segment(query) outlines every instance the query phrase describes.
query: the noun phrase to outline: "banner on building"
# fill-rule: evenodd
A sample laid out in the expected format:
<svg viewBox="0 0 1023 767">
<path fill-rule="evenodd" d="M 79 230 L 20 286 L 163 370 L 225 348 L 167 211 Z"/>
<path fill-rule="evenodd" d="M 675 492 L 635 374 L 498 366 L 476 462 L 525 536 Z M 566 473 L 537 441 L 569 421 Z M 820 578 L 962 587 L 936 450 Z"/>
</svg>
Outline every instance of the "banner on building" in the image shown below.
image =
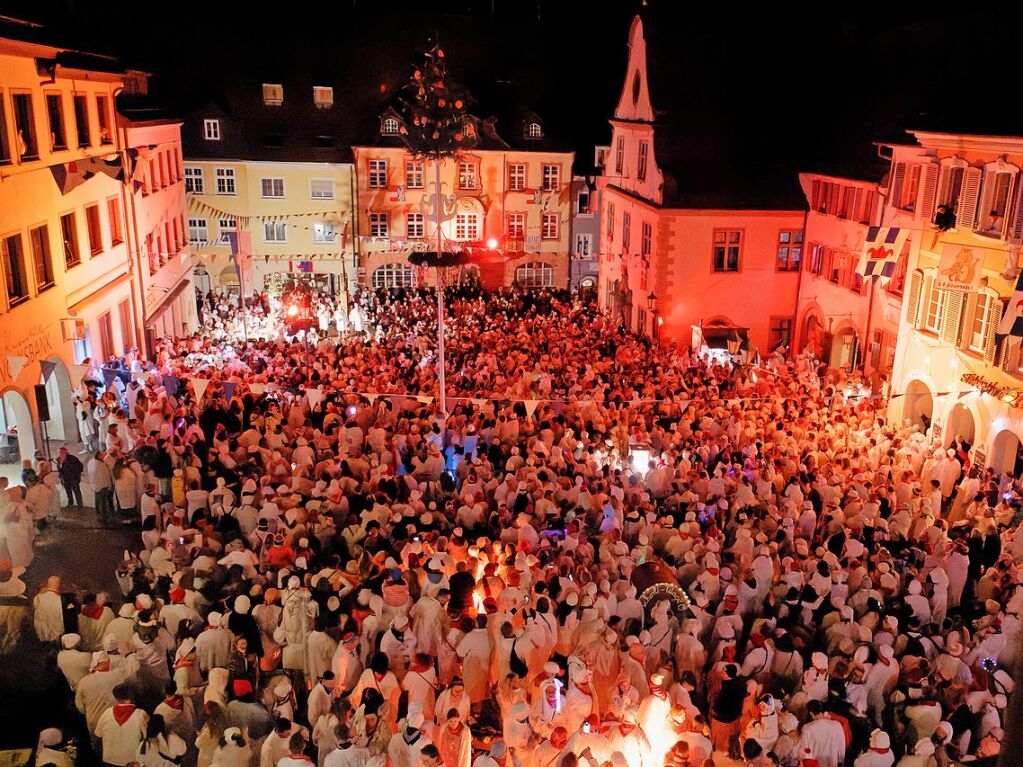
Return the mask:
<svg viewBox="0 0 1023 767">
<path fill-rule="evenodd" d="M 882 279 L 886 282 L 893 276 L 899 256 L 905 244 L 909 233 L 907 229 L 892 227 L 869 227 L 857 271 L 865 279 Z"/>
<path fill-rule="evenodd" d="M 50 166 L 51 173 L 62 195 L 65 195 L 91 178 L 101 173 L 120 182 L 124 180 L 124 170 L 119 153 L 103 157 L 90 157 L 66 163 Z"/>
<path fill-rule="evenodd" d="M 979 289 L 986 252 L 986 249 L 968 245 L 962 245 L 954 243 L 941 243 L 941 255 L 935 287 L 939 290 L 974 291 Z"/>
</svg>

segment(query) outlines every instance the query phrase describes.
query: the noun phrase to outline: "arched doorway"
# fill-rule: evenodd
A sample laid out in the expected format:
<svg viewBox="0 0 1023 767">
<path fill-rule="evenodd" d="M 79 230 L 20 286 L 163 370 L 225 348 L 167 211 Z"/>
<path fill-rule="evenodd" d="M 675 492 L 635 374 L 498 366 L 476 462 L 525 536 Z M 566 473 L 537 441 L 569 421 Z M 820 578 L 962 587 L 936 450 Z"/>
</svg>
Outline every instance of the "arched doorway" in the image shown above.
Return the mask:
<svg viewBox="0 0 1023 767">
<path fill-rule="evenodd" d="M 948 417 L 944 443 L 948 447 L 956 437 L 960 437 L 967 443 L 972 446 L 975 438 L 975 421 L 970 409 L 961 403 L 957 403 L 952 409 Z"/>
<path fill-rule="evenodd" d="M 50 419 L 46 424 L 47 434 L 50 440 L 61 441 L 68 443 L 77 443 L 80 438 L 76 416 L 76 410 L 72 399 L 73 395 L 70 376 L 62 360 L 58 359 L 50 359 L 55 366 L 48 380 L 44 380 L 50 414 Z"/>
<path fill-rule="evenodd" d="M 0 464 L 19 464 L 22 460 L 33 459 L 36 448 L 35 432 L 30 408 L 24 396 L 18 390 L 10 389 L 3 393 L 0 403 Z"/>
<path fill-rule="evenodd" d="M 821 318 L 816 311 L 810 310 L 805 316 L 800 335 L 801 349 L 810 348 L 818 359 L 822 358 L 824 351 L 824 339 L 825 333 Z"/>
<path fill-rule="evenodd" d="M 914 379 L 909 383 L 903 396 L 903 417 L 912 425 L 918 426 L 925 434 L 930 428 L 933 412 L 933 397 L 927 385 L 918 379 Z"/>
<path fill-rule="evenodd" d="M 851 368 L 855 363 L 858 340 L 856 330 L 850 326 L 834 334 L 831 345 L 830 359 L 829 363 L 832 368 Z"/>
<path fill-rule="evenodd" d="M 997 434 L 993 443 L 988 465 L 1000 472 L 1017 476 L 1023 466 L 1023 446 L 1018 436 L 1010 430 L 1006 429 Z"/>
</svg>

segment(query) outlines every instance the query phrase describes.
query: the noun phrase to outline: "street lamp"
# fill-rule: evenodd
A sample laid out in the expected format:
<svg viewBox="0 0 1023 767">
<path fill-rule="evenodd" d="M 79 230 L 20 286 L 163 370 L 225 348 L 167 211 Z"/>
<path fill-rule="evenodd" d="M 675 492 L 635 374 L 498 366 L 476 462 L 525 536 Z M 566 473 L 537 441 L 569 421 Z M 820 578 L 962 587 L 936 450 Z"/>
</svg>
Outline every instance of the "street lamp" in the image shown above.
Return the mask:
<svg viewBox="0 0 1023 767">
<path fill-rule="evenodd" d="M 659 326 L 661 323 L 661 319 L 658 313 L 658 300 L 654 292 L 652 290 L 648 296 L 648 300 L 647 302 L 648 308 L 653 318 L 653 328 L 652 335 L 654 339 L 657 339 L 659 334 Z"/>
</svg>

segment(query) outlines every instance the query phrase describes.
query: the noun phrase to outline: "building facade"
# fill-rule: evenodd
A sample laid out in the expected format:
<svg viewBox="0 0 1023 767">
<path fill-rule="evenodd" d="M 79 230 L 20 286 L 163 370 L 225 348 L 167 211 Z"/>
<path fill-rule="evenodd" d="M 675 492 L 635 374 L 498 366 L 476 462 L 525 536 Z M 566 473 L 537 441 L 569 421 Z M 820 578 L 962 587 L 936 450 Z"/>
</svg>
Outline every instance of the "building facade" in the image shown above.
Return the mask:
<svg viewBox="0 0 1023 767">
<path fill-rule="evenodd" d="M 440 162 L 439 175 L 442 201 L 441 232 L 445 250 L 458 250 L 466 247 L 501 251 L 503 259 L 489 258 L 451 273 L 449 282 L 473 272 L 483 286 L 492 289 L 518 284 L 531 288 L 568 288 L 573 205 L 572 152 L 514 149 L 507 145 L 501 148 L 478 148 Z M 417 160 L 394 141 L 386 146 L 353 146 L 357 181 L 360 284 L 370 288 L 403 287 L 434 283 L 433 269 L 417 269 L 407 260 L 416 250 L 437 251 L 435 191 L 438 169 L 432 160 Z M 384 118 L 382 130 L 397 130 Z"/>
<path fill-rule="evenodd" d="M 123 74 L 112 60 L 13 39 L 0 39 L 0 254 L 3 264 L 3 289 L 0 298 L 0 389 L 3 406 L 0 415 L 0 461 L 30 458 L 41 444 L 43 425 L 50 439 L 76 441 L 79 437 L 71 391 L 77 365 L 88 357 L 103 361 L 139 343 L 138 311 L 124 200 L 126 158 L 117 127 L 115 99 L 122 86 Z M 39 404 L 46 403 L 50 418 L 41 421 Z M 45 385 L 45 397 L 36 398 L 35 385 Z"/>
<path fill-rule="evenodd" d="M 584 290 L 591 291 L 595 294 L 599 277 L 598 243 L 600 230 L 600 213 L 599 197 L 595 183 L 590 178 L 583 176 L 573 176 L 571 189 L 572 211 L 570 275 L 570 288 L 574 291 Z"/>
<path fill-rule="evenodd" d="M 809 207 L 805 229 L 797 312 L 796 349 L 811 347 L 818 358 L 837 368 L 862 367 L 869 374 L 890 375 L 894 361 L 911 235 L 904 238 L 891 279 L 865 279 L 858 272 L 870 228 L 880 223 L 882 199 L 876 182 L 857 180 L 815 173 L 802 173 L 799 178 Z"/>
<path fill-rule="evenodd" d="M 188 201 L 187 238 L 203 269 L 196 285 L 203 294 L 212 288 L 236 287 L 239 281 L 225 233 L 238 229 L 251 235 L 250 273 L 244 276 L 246 291 L 272 288 L 274 279 L 296 277 L 333 292 L 354 288 L 356 274 L 353 212 L 356 184 L 349 149 L 343 144 L 346 116 L 334 101 L 334 87 L 329 77 L 312 85 L 278 81 L 261 83 L 242 78 L 233 83 L 222 103 L 209 103 L 187 117 L 183 131 L 185 153 L 184 178 Z"/>
<path fill-rule="evenodd" d="M 997 335 L 998 325 L 1016 287 L 1023 230 L 1023 138 L 911 131 L 915 144 L 883 146 L 891 155 L 891 167 L 886 179 L 882 224 L 911 230 L 906 285 L 893 372 L 893 395 L 889 407 L 891 417 L 920 427 L 946 446 L 958 436 L 973 446 L 972 462 L 1016 473 L 1022 468 L 1023 411 L 1019 391 L 1023 386 L 1023 363 L 1019 338 Z"/>
<path fill-rule="evenodd" d="M 726 178 L 707 171 L 714 165 L 704 157 L 679 150 L 691 144 L 683 107 L 670 105 L 677 83 L 655 84 L 648 80 L 648 60 L 671 55 L 670 40 L 649 46 L 640 17 L 632 23 L 625 83 L 611 123 L 613 136 L 598 179 L 600 218 L 598 295 L 603 308 L 620 316 L 628 329 L 686 345 L 723 345 L 727 339 L 740 338 L 750 350 L 765 351 L 792 341 L 805 219 L 794 178 L 780 186 Z"/>
</svg>

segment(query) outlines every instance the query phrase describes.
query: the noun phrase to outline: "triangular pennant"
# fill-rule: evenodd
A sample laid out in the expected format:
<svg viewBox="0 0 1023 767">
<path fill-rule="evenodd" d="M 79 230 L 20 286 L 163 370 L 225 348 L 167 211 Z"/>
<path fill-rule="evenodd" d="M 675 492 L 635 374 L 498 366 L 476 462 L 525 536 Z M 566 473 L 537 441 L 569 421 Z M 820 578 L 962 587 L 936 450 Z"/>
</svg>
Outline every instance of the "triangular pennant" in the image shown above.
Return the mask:
<svg viewBox="0 0 1023 767">
<path fill-rule="evenodd" d="M 237 382 L 224 382 L 223 387 L 225 398 L 229 401 L 232 399 L 237 386 Z"/>
<path fill-rule="evenodd" d="M 577 400 L 578 406 L 582 409 L 586 409 L 590 407 L 594 404 L 594 401 L 589 399 Z"/>
<path fill-rule="evenodd" d="M 207 379 L 196 377 L 190 378 L 196 397 L 196 403 L 201 402 L 209 384 L 209 380 Z"/>
<path fill-rule="evenodd" d="M 41 360 L 40 363 L 44 384 L 48 382 L 57 365 L 56 361 L 50 360 Z"/>
<path fill-rule="evenodd" d="M 89 373 L 89 366 L 77 364 L 71 366 L 71 371 L 74 377 L 73 383 L 79 382 Z"/>
<path fill-rule="evenodd" d="M 427 395 L 416 395 L 416 400 L 423 404 L 428 405 L 432 404 L 434 400 L 434 397 Z"/>
<path fill-rule="evenodd" d="M 324 394 L 323 390 L 318 388 L 306 388 L 305 393 L 311 409 L 315 409 L 322 399 Z"/>
<path fill-rule="evenodd" d="M 525 406 L 527 419 L 532 417 L 536 410 L 538 406 L 542 400 L 531 399 L 523 400 Z"/>
<path fill-rule="evenodd" d="M 17 379 L 23 369 L 28 362 L 28 358 L 21 356 L 8 354 L 7 357 L 11 379 Z"/>
<path fill-rule="evenodd" d="M 109 369 L 104 368 L 102 372 L 105 385 L 109 387 L 118 377 L 117 372 Z"/>
<path fill-rule="evenodd" d="M 374 393 L 366 393 L 362 395 L 371 405 L 374 405 L 378 397 L 378 395 Z"/>
<path fill-rule="evenodd" d="M 169 397 L 175 397 L 178 391 L 180 384 L 178 378 L 172 375 L 165 375 L 163 378 L 163 385 L 166 392 Z"/>
<path fill-rule="evenodd" d="M 252 392 L 258 396 L 264 394 L 266 390 L 266 386 L 262 383 L 253 383 L 248 386 Z"/>
<path fill-rule="evenodd" d="M 482 408 L 486 406 L 489 402 L 489 400 L 485 398 L 473 398 L 471 400 L 472 404 L 478 408 Z"/>
</svg>

